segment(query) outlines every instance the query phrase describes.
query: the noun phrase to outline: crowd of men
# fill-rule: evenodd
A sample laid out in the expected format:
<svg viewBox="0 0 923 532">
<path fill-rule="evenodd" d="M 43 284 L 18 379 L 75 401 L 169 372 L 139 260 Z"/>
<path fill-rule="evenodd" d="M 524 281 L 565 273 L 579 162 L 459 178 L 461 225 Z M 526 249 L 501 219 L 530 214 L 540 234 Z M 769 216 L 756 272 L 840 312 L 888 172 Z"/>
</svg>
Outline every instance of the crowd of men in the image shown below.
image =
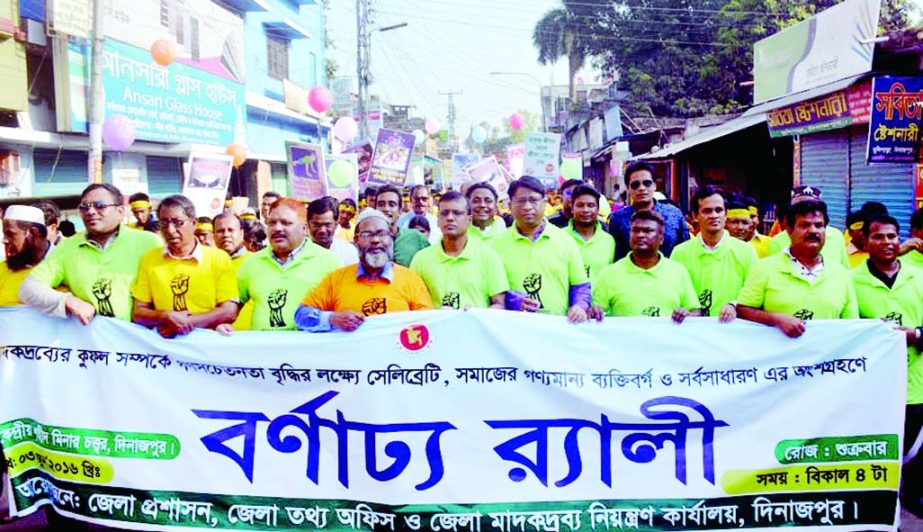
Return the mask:
<svg viewBox="0 0 923 532">
<path fill-rule="evenodd" d="M 915 456 L 923 417 L 923 368 L 918 351 L 923 331 L 923 209 L 909 220 L 913 238 L 901 242 L 900 223 L 880 204 L 869 204 L 850 216 L 846 235 L 831 226 L 818 188 L 799 186 L 778 213 L 778 232 L 773 236 L 759 234 L 759 207 L 750 199 L 702 186 L 691 199 L 689 218 L 656 191 L 653 167 L 641 161 L 625 169 L 629 204 L 616 210 L 591 184 L 568 180 L 555 192 L 561 199 L 561 208 L 549 216 L 547 187 L 528 175 L 510 183 L 506 213 L 500 214 L 501 197 L 489 183 L 477 183 L 435 197 L 427 186 L 415 186 L 408 197 L 395 186 L 369 187 L 359 204 L 327 197 L 305 203 L 269 192 L 258 208 L 199 219 L 191 201 L 180 194 L 163 198 L 155 208 L 146 195 L 134 194 L 127 203 L 136 222 L 126 226 L 126 202 L 119 189 L 107 184 L 92 184 L 83 191 L 78 208 L 86 231 L 64 239 L 60 230 L 60 213 L 53 203 L 8 206 L 2 218 L 6 261 L 0 264 L 0 306 L 28 304 L 50 315 L 90 323 L 97 315 L 134 322 L 170 339 L 200 328 L 230 334 L 235 330 L 355 331 L 368 317 L 407 310 L 489 308 L 563 316 L 572 324 L 615 317 L 669 317 L 678 324 L 690 316 L 712 316 L 725 323 L 739 318 L 774 327 L 792 339 L 804 334 L 809 320 L 865 318 L 888 320 L 907 337 L 908 357 L 907 456 Z M 906 467 L 904 485 L 921 485 L 919 460 Z M 906 508 L 921 514 L 919 492 L 905 496 Z"/>
</svg>

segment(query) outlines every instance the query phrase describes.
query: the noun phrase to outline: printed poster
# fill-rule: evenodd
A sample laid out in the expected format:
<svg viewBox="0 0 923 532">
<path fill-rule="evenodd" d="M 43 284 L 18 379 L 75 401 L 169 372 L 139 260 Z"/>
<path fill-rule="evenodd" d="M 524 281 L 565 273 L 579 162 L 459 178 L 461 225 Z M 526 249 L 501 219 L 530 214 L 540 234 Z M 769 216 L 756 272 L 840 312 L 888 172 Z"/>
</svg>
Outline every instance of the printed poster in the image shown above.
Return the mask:
<svg viewBox="0 0 923 532">
<path fill-rule="evenodd" d="M 531 176 L 541 180 L 546 186 L 556 187 L 558 183 L 559 171 L 560 145 L 561 135 L 554 133 L 531 133 L 526 136 L 523 175 Z"/>
<path fill-rule="evenodd" d="M 517 179 L 523 175 L 523 171 L 525 150 L 525 143 L 519 143 L 508 146 L 506 152 L 507 155 L 505 165 L 506 168 L 515 179 Z"/>
<path fill-rule="evenodd" d="M 368 183 L 376 186 L 388 184 L 399 187 L 403 186 L 409 174 L 415 141 L 414 135 L 409 133 L 383 128 L 379 130 L 373 154 Z"/>
<path fill-rule="evenodd" d="M 371 167 L 372 157 L 374 149 L 371 140 L 367 139 L 359 143 L 345 149 L 341 152 L 345 154 L 354 153 L 358 155 L 358 163 L 359 181 L 360 185 L 365 187 Z"/>
<path fill-rule="evenodd" d="M 322 145 L 299 143 L 288 141 L 286 145 L 286 151 L 288 158 L 288 174 L 292 187 L 292 197 L 304 201 L 310 201 L 325 196 L 324 189 L 326 178 L 326 170 Z"/>
<path fill-rule="evenodd" d="M 490 156 L 473 165 L 469 166 L 465 169 L 469 177 L 469 181 L 477 183 L 480 182 L 486 182 L 492 185 L 497 192 L 500 200 L 508 198 L 509 182 L 503 167 L 499 164 L 494 156 Z"/>
<path fill-rule="evenodd" d="M 467 181 L 471 178 L 465 169 L 470 166 L 477 163 L 481 158 L 480 154 L 474 153 L 463 154 L 459 153 L 452 154 L 450 181 L 453 186 L 459 186 Z"/>
<path fill-rule="evenodd" d="M 188 160 L 182 194 L 191 200 L 195 206 L 197 216 L 207 216 L 212 217 L 222 212 L 231 174 L 233 167 L 233 157 L 225 154 L 217 154 L 192 152 Z"/>
</svg>

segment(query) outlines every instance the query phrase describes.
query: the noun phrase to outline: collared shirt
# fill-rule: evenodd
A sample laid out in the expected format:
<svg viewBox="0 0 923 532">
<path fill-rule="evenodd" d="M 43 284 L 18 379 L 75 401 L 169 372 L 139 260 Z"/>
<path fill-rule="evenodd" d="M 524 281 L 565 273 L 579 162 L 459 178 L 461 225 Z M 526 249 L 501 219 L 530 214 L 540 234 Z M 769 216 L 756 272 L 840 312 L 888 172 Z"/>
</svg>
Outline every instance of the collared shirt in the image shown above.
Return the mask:
<svg viewBox="0 0 923 532">
<path fill-rule="evenodd" d="M 425 284 L 416 273 L 405 267 L 392 263 L 388 263 L 379 277 L 368 277 L 360 262 L 356 264 L 340 268 L 330 273 L 301 301 L 301 305 L 295 313 L 295 323 L 299 329 L 311 332 L 325 332 L 334 329 L 330 321 L 333 312 L 352 311 L 368 316 L 372 316 L 395 312 L 433 309 L 432 301 Z"/>
<path fill-rule="evenodd" d="M 705 242 L 703 235 L 701 232 L 695 237 L 701 245 L 708 251 L 715 251 L 721 247 L 725 240 L 725 237 L 730 235 L 728 233 L 725 229 L 721 235 L 717 243 L 713 246 L 711 246 Z"/>
<path fill-rule="evenodd" d="M 786 248 L 784 254 L 788 256 L 793 267 L 794 273 L 810 283 L 814 283 L 819 277 L 824 267 L 824 262 L 823 255 L 819 256 L 820 262 L 812 268 L 810 268 L 802 263 L 792 255 L 790 248 Z"/>
<path fill-rule="evenodd" d="M 409 266 L 415 254 L 419 251 L 429 246 L 430 244 L 426 237 L 418 231 L 409 229 L 399 229 L 398 233 L 394 238 L 393 247 L 394 245 L 394 262 L 405 267 Z"/>
<path fill-rule="evenodd" d="M 178 260 L 193 260 L 201 264 L 203 254 L 201 250 L 203 246 L 198 243 L 198 241 L 195 241 L 193 250 L 190 254 L 183 256 L 179 256 L 175 255 L 170 251 L 168 246 L 164 246 L 162 251 L 162 255 L 167 256 L 173 259 Z"/>
<path fill-rule="evenodd" d="M 230 258 L 223 250 L 197 244 L 195 250 L 188 256 L 180 258 L 174 256 L 164 249 L 150 251 L 143 257 L 139 266 L 138 277 L 130 293 L 137 301 L 151 304 L 156 311 L 188 311 L 194 314 L 200 314 L 212 311 L 225 302 L 238 300 L 238 291 L 234 267 Z"/>
<path fill-rule="evenodd" d="M 131 288 L 138 274 L 142 257 L 148 252 L 160 248 L 159 239 L 153 233 L 120 228 L 102 247 L 87 238 L 85 232 L 64 240 L 33 269 L 28 279 L 35 280 L 37 285 L 43 285 L 50 288 L 66 285 L 74 296 L 93 305 L 98 315 L 130 320 L 132 307 Z M 57 315 L 63 314 L 62 299 L 54 310 L 44 309 Z M 31 300 L 23 298 L 27 303 Z"/>
<path fill-rule="evenodd" d="M 619 316 L 670 317 L 677 308 L 692 310 L 699 308 L 699 301 L 688 272 L 682 265 L 661 255 L 659 261 L 652 267 L 647 269 L 641 268 L 634 263 L 630 255 L 603 269 L 593 290 L 593 303 L 602 307 L 607 316 Z"/>
<path fill-rule="evenodd" d="M 249 250 L 247 249 L 245 245 L 241 245 L 234 253 L 230 255 L 231 261 L 242 258 L 249 254 Z"/>
<path fill-rule="evenodd" d="M 430 226 L 430 232 L 428 240 L 431 245 L 435 245 L 441 241 L 442 235 L 441 231 L 438 226 L 438 218 L 433 214 L 428 212 L 423 215 L 427 220 Z M 397 225 L 402 230 L 409 229 L 410 220 L 417 215 L 412 209 L 409 213 L 404 214 L 398 218 Z"/>
<path fill-rule="evenodd" d="M 458 256 L 450 256 L 444 251 L 442 242 L 420 251 L 414 258 L 410 268 L 423 279 L 435 304 L 454 309 L 460 309 L 468 307 L 485 308 L 491 306 L 491 297 L 509 291 L 509 285 L 501 259 L 494 250 L 484 243 L 468 238 L 465 247 Z"/>
<path fill-rule="evenodd" d="M 93 247 L 100 251 L 104 251 L 108 247 L 117 240 L 121 230 L 121 225 L 101 244 L 96 241 L 92 239 L 85 233 L 80 236 L 84 236 L 83 241 L 81 241 L 79 245 L 88 245 Z"/>
<path fill-rule="evenodd" d="M 825 229 L 825 243 L 820 253 L 828 264 L 834 262 L 841 264 L 847 271 L 850 267 L 843 233 L 833 226 L 827 225 Z M 782 252 L 791 245 L 791 240 L 789 235 L 786 231 L 782 231 L 774 236 L 770 242 L 768 254 L 771 255 Z"/>
<path fill-rule="evenodd" d="M 752 238 L 749 242 L 754 248 L 759 258 L 763 258 L 769 255 L 769 249 L 771 242 L 771 237 L 755 232 Z"/>
<path fill-rule="evenodd" d="M 468 235 L 484 242 L 488 243 L 495 238 L 507 230 L 506 225 L 502 218 L 496 217 L 486 228 L 481 229 L 472 223 L 468 229 Z"/>
<path fill-rule="evenodd" d="M 271 256 L 278 264 L 284 268 L 289 264 L 295 261 L 297 255 L 301 252 L 309 238 L 305 238 L 299 246 L 298 246 L 289 253 L 285 260 L 279 259 L 276 255 L 274 251 L 270 251 Z M 267 248 L 271 250 L 271 246 Z"/>
<path fill-rule="evenodd" d="M 696 238 L 679 244 L 674 250 L 671 259 L 684 266 L 688 271 L 699 300 L 703 315 L 718 316 L 725 304 L 736 300 L 750 270 L 758 260 L 756 252 L 749 243 L 733 238 L 725 230 L 718 244 L 713 249 L 706 244 L 700 234 Z"/>
<path fill-rule="evenodd" d="M 352 242 L 348 242 L 338 238 L 334 238 L 329 249 L 332 252 L 338 257 L 342 266 L 358 263 L 359 259 L 357 247 Z"/>
<path fill-rule="evenodd" d="M 665 225 L 664 230 L 664 238 L 659 250 L 668 258 L 675 246 L 689 239 L 689 232 L 682 211 L 678 208 L 672 205 L 655 201 L 653 209 L 663 217 Z M 630 250 L 631 217 L 636 211 L 635 207 L 629 206 L 613 212 L 610 216 L 609 223 L 609 231 L 616 243 L 615 260 L 619 260 L 627 255 Z"/>
<path fill-rule="evenodd" d="M 580 251 L 588 277 L 591 283 L 595 282 L 603 268 L 613 263 L 613 258 L 615 254 L 615 242 L 611 235 L 606 231 L 604 224 L 598 221 L 593 235 L 587 241 L 576 229 L 572 218 L 566 227 L 565 231 L 572 236 Z"/>
<path fill-rule="evenodd" d="M 305 239 L 292 259 L 282 266 L 269 247 L 252 254 L 243 264 L 237 273 L 237 286 L 241 301 L 252 308 L 250 320 L 247 324 L 250 329 L 267 331 L 290 330 L 296 329 L 293 317 L 302 298 L 317 286 L 327 274 L 341 267 L 339 259 L 330 251 Z"/>
</svg>

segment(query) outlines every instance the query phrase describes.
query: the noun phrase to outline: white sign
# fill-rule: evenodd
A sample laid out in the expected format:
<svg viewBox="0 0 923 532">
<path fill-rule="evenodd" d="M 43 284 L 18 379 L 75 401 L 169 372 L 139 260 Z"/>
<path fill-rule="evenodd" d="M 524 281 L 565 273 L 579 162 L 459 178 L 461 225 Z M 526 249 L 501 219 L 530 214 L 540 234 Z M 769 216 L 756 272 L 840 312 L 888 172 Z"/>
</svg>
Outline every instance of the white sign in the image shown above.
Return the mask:
<svg viewBox="0 0 923 532">
<path fill-rule="evenodd" d="M 222 212 L 231 174 L 233 167 L 233 157 L 229 155 L 192 152 L 185 168 L 185 176 L 182 194 L 191 200 L 195 207 L 197 217 L 205 216 L 212 217 Z"/>
<path fill-rule="evenodd" d="M 531 133 L 526 136 L 523 172 L 523 176 L 531 176 L 541 180 L 548 186 L 556 187 L 559 175 L 560 141 L 560 135 L 555 133 Z"/>
</svg>

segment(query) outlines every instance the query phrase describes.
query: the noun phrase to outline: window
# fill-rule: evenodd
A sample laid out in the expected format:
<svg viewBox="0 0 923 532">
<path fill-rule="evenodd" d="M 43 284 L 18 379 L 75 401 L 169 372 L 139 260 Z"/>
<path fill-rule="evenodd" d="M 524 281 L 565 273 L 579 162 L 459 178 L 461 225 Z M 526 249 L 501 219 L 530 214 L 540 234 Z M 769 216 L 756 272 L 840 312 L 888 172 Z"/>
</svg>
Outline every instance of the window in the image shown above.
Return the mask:
<svg viewBox="0 0 923 532">
<path fill-rule="evenodd" d="M 286 39 L 267 35 L 267 72 L 270 77 L 277 79 L 287 79 L 289 70 L 288 63 L 288 57 L 289 41 Z"/>
</svg>

